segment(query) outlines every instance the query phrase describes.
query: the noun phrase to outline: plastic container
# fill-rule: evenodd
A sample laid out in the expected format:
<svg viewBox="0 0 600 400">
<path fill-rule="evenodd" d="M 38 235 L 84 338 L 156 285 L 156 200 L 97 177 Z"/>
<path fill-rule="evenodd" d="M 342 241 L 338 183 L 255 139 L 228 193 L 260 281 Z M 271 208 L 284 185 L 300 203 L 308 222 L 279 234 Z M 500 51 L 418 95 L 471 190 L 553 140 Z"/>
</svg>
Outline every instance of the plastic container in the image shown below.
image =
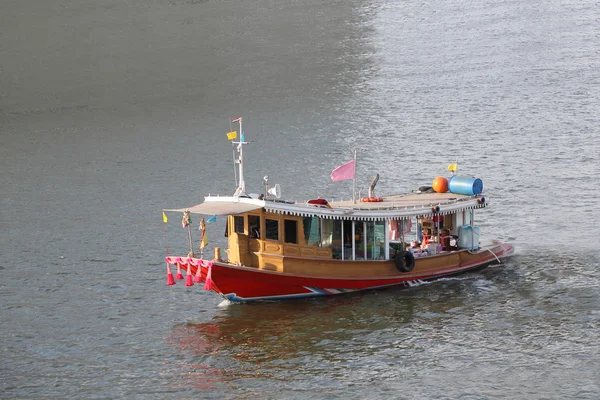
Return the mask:
<svg viewBox="0 0 600 400">
<path fill-rule="evenodd" d="M 458 228 L 458 247 L 462 249 L 477 250 L 479 247 L 479 238 L 480 228 L 477 226 L 471 227 L 471 225 L 463 225 Z"/>
<path fill-rule="evenodd" d="M 430 255 L 434 255 L 439 253 L 438 248 L 438 243 L 432 242 L 433 243 L 428 243 L 426 247 L 427 253 Z"/>
<path fill-rule="evenodd" d="M 482 193 L 483 187 L 482 179 L 476 178 L 454 176 L 449 179 L 448 187 L 450 192 L 455 194 L 472 195 L 478 195 Z"/>
</svg>

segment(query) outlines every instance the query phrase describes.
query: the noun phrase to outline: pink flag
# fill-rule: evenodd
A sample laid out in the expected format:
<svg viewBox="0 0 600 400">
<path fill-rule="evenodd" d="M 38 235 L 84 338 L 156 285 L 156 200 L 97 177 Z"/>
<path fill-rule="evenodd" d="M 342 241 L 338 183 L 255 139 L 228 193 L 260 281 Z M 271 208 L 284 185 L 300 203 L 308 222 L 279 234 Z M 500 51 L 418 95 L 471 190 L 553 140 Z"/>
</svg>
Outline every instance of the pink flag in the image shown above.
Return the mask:
<svg viewBox="0 0 600 400">
<path fill-rule="evenodd" d="M 331 178 L 333 181 L 337 181 L 354 179 L 355 175 L 355 160 L 352 160 L 334 169 L 331 174 Z"/>
</svg>

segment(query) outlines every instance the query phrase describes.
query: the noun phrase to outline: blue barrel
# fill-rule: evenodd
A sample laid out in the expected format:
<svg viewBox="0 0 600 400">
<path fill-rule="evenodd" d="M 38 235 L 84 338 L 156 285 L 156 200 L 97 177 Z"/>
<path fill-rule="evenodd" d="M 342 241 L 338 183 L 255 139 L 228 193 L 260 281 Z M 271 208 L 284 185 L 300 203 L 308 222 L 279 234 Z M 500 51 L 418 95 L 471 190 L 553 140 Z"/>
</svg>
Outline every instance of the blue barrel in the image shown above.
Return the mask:
<svg viewBox="0 0 600 400">
<path fill-rule="evenodd" d="M 483 184 L 481 179 L 477 178 L 462 177 L 454 176 L 449 179 L 449 191 L 454 194 L 473 195 L 480 195 L 483 189 Z"/>
</svg>

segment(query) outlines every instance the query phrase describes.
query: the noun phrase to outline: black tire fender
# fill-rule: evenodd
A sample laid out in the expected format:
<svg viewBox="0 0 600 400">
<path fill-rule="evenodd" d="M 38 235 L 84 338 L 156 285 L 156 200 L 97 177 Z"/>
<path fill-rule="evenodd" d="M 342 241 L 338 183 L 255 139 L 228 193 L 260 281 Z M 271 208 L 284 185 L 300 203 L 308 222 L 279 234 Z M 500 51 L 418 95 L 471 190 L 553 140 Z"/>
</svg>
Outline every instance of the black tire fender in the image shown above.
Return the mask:
<svg viewBox="0 0 600 400">
<path fill-rule="evenodd" d="M 415 261 L 414 256 L 411 252 L 407 251 L 401 251 L 396 254 L 395 259 L 395 263 L 396 269 L 400 272 L 411 272 L 415 265 Z"/>
</svg>

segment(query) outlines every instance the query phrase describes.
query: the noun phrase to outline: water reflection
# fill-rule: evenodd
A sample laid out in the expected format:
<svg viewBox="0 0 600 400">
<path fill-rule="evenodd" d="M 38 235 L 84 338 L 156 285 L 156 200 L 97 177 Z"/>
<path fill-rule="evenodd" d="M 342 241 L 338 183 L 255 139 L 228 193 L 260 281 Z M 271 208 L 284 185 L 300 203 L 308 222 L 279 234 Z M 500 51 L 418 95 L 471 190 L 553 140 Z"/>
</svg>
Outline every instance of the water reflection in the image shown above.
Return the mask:
<svg viewBox="0 0 600 400">
<path fill-rule="evenodd" d="M 367 329 L 367 322 L 356 308 L 362 302 L 359 296 L 349 296 L 341 299 L 328 299 L 237 305 L 232 305 L 220 309 L 215 317 L 210 321 L 205 323 L 180 325 L 175 328 L 174 334 L 179 337 L 178 345 L 183 349 L 192 351 L 199 355 L 209 352 L 229 351 L 235 357 L 245 361 L 267 361 L 283 357 L 293 357 L 299 352 L 315 350 L 315 343 L 325 337 L 341 339 L 350 334 L 349 330 Z"/>
<path fill-rule="evenodd" d="M 336 297 L 297 301 L 231 305 L 220 309 L 209 322 L 175 325 L 168 342 L 180 350 L 186 360 L 173 368 L 178 369 L 178 385 L 206 390 L 215 393 L 247 387 L 279 387 L 293 377 L 295 381 L 304 382 L 315 387 L 324 385 L 332 390 L 356 383 L 357 375 L 374 377 L 384 374 L 398 377 L 407 373 L 415 357 L 436 360 L 438 355 L 426 356 L 432 342 L 443 341 L 448 332 L 444 327 L 455 316 L 469 311 L 467 304 L 473 287 L 474 277 L 460 277 L 407 289 L 393 289 Z M 369 380 L 361 379 L 362 384 L 368 384 Z"/>
<path fill-rule="evenodd" d="M 415 325 L 425 321 L 432 331 L 442 326 L 452 311 L 464 307 L 465 295 L 453 299 L 452 294 L 465 285 L 463 280 L 473 281 L 469 278 L 457 278 L 406 290 L 394 289 L 330 298 L 297 301 L 233 305 L 220 309 L 210 322 L 184 324 L 175 326 L 169 341 L 183 351 L 201 359 L 216 357 L 225 367 L 233 362 L 258 365 L 263 369 L 276 368 L 287 362 L 287 368 L 310 358 L 310 365 L 322 362 L 334 362 L 349 358 L 359 357 L 378 351 L 379 346 L 369 342 L 372 337 L 384 335 L 392 336 L 413 329 Z"/>
</svg>

